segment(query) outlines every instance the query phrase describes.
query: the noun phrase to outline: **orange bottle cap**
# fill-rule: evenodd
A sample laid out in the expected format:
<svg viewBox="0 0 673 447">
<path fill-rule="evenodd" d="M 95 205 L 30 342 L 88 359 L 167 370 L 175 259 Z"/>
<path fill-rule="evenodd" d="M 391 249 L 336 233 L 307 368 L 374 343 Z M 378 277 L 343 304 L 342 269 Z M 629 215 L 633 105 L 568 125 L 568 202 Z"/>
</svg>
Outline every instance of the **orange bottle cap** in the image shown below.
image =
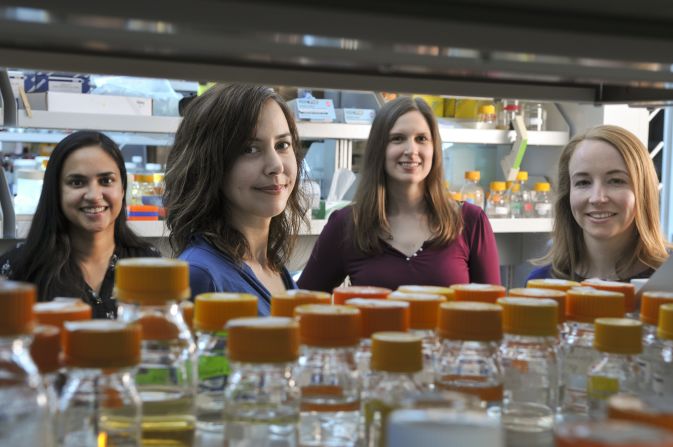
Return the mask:
<svg viewBox="0 0 673 447">
<path fill-rule="evenodd" d="M 566 316 L 567 320 L 586 323 L 593 323 L 596 318 L 623 318 L 625 312 L 624 297 L 623 293 L 595 289 L 591 287 L 575 287 L 567 291 L 566 304 Z"/>
<path fill-rule="evenodd" d="M 355 298 L 378 299 L 385 299 L 392 290 L 380 287 L 364 286 L 345 286 L 343 287 L 338 287 L 333 290 L 334 301 L 333 304 L 344 305 L 347 299 Z"/>
<path fill-rule="evenodd" d="M 446 339 L 470 341 L 498 341 L 502 339 L 502 309 L 499 305 L 486 303 L 474 302 L 464 301 L 466 302 L 450 302 L 441 304 L 437 331 L 439 336 Z"/>
<path fill-rule="evenodd" d="M 285 363 L 297 361 L 299 353 L 299 328 L 297 323 L 293 318 L 277 317 L 256 318 L 238 318 L 229 321 L 226 327 L 228 334 L 228 355 L 231 361 L 249 363 Z"/>
<path fill-rule="evenodd" d="M 519 171 L 517 174 L 516 180 L 521 181 L 527 181 L 528 179 L 528 172 L 526 171 Z"/>
<path fill-rule="evenodd" d="M 504 191 L 507 189 L 506 182 L 500 181 L 494 181 L 490 183 L 490 189 L 496 191 Z"/>
<path fill-rule="evenodd" d="M 190 330 L 193 330 L 194 316 L 194 306 L 193 302 L 187 300 L 182 302 L 181 302 L 179 306 L 184 320 Z"/>
<path fill-rule="evenodd" d="M 465 179 L 467 179 L 473 181 L 479 181 L 480 179 L 480 171 L 466 171 L 464 175 Z"/>
<path fill-rule="evenodd" d="M 57 326 L 55 327 L 62 328 L 65 321 L 75 321 L 88 320 L 92 319 L 92 308 L 87 304 L 77 298 L 55 298 L 53 301 L 36 303 L 33 308 L 36 320 L 40 324 Z"/>
<path fill-rule="evenodd" d="M 400 285 L 397 290 L 404 293 L 418 293 L 436 295 L 440 295 L 444 297 L 446 301 L 455 301 L 455 291 L 450 287 L 431 286 L 409 285 Z"/>
<path fill-rule="evenodd" d="M 371 361 L 370 366 L 372 370 L 401 373 L 413 373 L 421 371 L 423 368 L 422 337 L 402 332 L 377 332 L 371 336 Z"/>
<path fill-rule="evenodd" d="M 536 183 L 534 187 L 535 191 L 540 192 L 546 192 L 550 191 L 551 187 L 551 186 L 549 183 L 545 182 L 538 182 L 540 183 Z"/>
<path fill-rule="evenodd" d="M 345 304 L 358 308 L 361 314 L 361 338 L 370 338 L 373 333 L 387 331 L 404 332 L 408 331 L 410 319 L 408 302 L 390 301 L 383 299 L 372 299 L 354 298 L 348 300 Z"/>
<path fill-rule="evenodd" d="M 273 295 L 271 299 L 271 316 L 286 317 L 293 317 L 296 306 L 308 304 L 323 304 L 327 305 L 331 304 L 332 299 L 329 293 L 318 291 L 312 291 L 300 289 L 287 290 L 285 293 Z"/>
<path fill-rule="evenodd" d="M 497 299 L 506 296 L 506 290 L 503 286 L 496 285 L 471 283 L 469 284 L 457 284 L 451 286 L 455 292 L 457 301 L 474 301 L 494 304 Z"/>
<path fill-rule="evenodd" d="M 658 325 L 659 317 L 659 309 L 661 305 L 666 304 L 673 303 L 673 292 L 657 292 L 654 291 L 650 292 L 644 292 L 641 298 L 640 320 L 644 323 L 656 326 Z"/>
<path fill-rule="evenodd" d="M 532 298 L 545 299 L 552 299 L 558 303 L 558 310 L 557 314 L 558 318 L 558 323 L 563 323 L 565 320 L 566 294 L 564 291 L 553 289 L 531 288 L 513 288 L 508 291 L 508 296 Z"/>
<path fill-rule="evenodd" d="M 597 422 L 583 422 L 562 424 L 555 429 L 555 437 L 556 447 L 673 447 L 673 433 L 658 428 L 632 422 L 613 420 L 606 420 Z"/>
<path fill-rule="evenodd" d="M 63 348 L 65 365 L 70 367 L 91 368 L 121 368 L 134 366 L 140 363 L 141 337 L 141 327 L 137 324 L 128 324 L 120 321 L 100 320 L 65 322 L 64 327 Z"/>
<path fill-rule="evenodd" d="M 556 290 L 566 291 L 574 287 L 580 287 L 580 282 L 563 279 L 546 278 L 544 279 L 532 279 L 528 281 L 526 287 L 531 288 L 553 289 Z"/>
<path fill-rule="evenodd" d="M 160 305 L 170 301 L 182 300 L 190 297 L 191 293 L 189 285 L 189 272 L 188 263 L 180 260 L 164 258 L 130 258 L 121 260 L 116 264 L 115 275 L 115 295 L 121 302 L 136 303 L 142 305 Z"/>
<path fill-rule="evenodd" d="M 673 304 L 665 304 L 660 306 L 659 311 L 659 318 L 657 334 L 658 338 L 663 339 L 669 340 L 673 340 Z"/>
<path fill-rule="evenodd" d="M 236 318 L 249 317 L 253 317 L 257 316 L 258 308 L 258 298 L 254 295 L 243 293 L 206 293 L 195 296 L 194 322 L 194 328 L 198 331 L 213 332 L 224 331 L 225 327 L 229 320 Z"/>
<path fill-rule="evenodd" d="M 625 298 L 625 310 L 628 314 L 636 311 L 636 300 L 635 287 L 633 284 L 614 281 L 608 281 L 597 278 L 590 278 L 581 283 L 582 286 L 589 286 L 598 289 L 623 293 Z"/>
<path fill-rule="evenodd" d="M 295 315 L 299 320 L 300 343 L 304 345 L 327 348 L 332 347 L 342 347 L 355 346 L 359 343 L 361 326 L 360 311 L 356 308 L 349 306 L 310 304 L 300 306 L 295 309 Z"/>
<path fill-rule="evenodd" d="M 31 284 L 14 281 L 0 281 L 0 336 L 6 336 L 30 334 L 33 330 L 34 316 L 33 306 L 36 299 L 36 288 Z"/>
<path fill-rule="evenodd" d="M 521 297 L 506 297 L 498 299 L 497 303 L 503 308 L 502 316 L 503 324 L 503 331 L 508 334 L 526 336 L 555 337 L 558 332 L 557 326 L 558 320 L 558 304 L 556 301 L 549 299 L 525 298 Z"/>
<path fill-rule="evenodd" d="M 598 351 L 617 354 L 634 355 L 642 352 L 642 323 L 636 320 L 621 318 L 597 318 L 594 323 L 595 331 L 593 346 Z"/>
<path fill-rule="evenodd" d="M 30 354 L 40 373 L 45 374 L 51 373 L 56 371 L 60 368 L 61 336 L 61 332 L 58 327 L 49 325 L 40 325 L 35 327 L 33 334 L 33 340 L 30 346 Z"/>
<path fill-rule="evenodd" d="M 617 419 L 643 423 L 649 425 L 659 427 L 673 431 L 673 404 L 670 400 L 663 397 L 655 396 L 635 396 L 623 394 L 618 394 L 609 398 L 608 403 L 608 417 L 612 419 Z"/>
<path fill-rule="evenodd" d="M 410 320 L 409 329 L 422 330 L 432 330 L 436 329 L 439 310 L 439 306 L 442 302 L 446 302 L 443 296 L 439 295 L 395 291 L 388 295 L 388 300 L 402 301 L 409 303 Z"/>
<path fill-rule="evenodd" d="M 165 341 L 178 339 L 180 335 L 180 330 L 176 323 L 167 318 L 166 316 L 157 314 L 145 314 L 138 319 L 137 322 L 141 327 L 142 340 L 160 340 Z"/>
</svg>

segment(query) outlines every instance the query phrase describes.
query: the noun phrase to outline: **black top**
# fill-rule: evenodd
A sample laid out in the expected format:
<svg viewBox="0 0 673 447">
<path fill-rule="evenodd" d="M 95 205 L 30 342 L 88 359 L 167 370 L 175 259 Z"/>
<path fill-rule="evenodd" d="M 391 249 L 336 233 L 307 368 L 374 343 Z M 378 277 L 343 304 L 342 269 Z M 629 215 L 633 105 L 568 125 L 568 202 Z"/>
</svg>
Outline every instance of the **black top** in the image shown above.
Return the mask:
<svg viewBox="0 0 673 447">
<path fill-rule="evenodd" d="M 117 315 L 117 305 L 116 301 L 112 296 L 114 285 L 114 271 L 117 261 L 123 256 L 120 256 L 120 251 L 117 247 L 110 260 L 109 265 L 101 286 L 100 292 L 96 293 L 88 283 L 81 278 L 69 288 L 57 291 L 55 295 L 48 297 L 48 300 L 52 300 L 57 297 L 76 297 L 80 298 L 92 307 L 93 318 L 98 319 L 116 319 Z M 23 247 L 18 247 L 0 256 L 0 276 L 3 278 L 10 278 L 12 274 L 12 263 L 16 262 L 18 256 Z M 160 251 L 153 247 L 148 248 L 135 248 L 133 257 L 161 257 Z"/>
</svg>

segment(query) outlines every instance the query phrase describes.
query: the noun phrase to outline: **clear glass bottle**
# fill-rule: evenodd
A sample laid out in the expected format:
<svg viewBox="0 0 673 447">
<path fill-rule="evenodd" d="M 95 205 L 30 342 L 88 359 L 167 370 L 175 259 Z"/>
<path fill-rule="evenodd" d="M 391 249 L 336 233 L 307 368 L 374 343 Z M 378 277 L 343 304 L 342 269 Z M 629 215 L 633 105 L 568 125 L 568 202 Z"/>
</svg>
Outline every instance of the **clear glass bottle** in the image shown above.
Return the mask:
<svg viewBox="0 0 673 447">
<path fill-rule="evenodd" d="M 333 304 L 337 305 L 341 305 L 345 304 L 347 300 L 354 298 L 375 299 L 385 299 L 392 290 L 390 289 L 380 287 L 360 286 L 343 286 L 333 289 Z"/>
<path fill-rule="evenodd" d="M 443 297 L 447 301 L 455 301 L 455 292 L 453 288 L 449 287 L 433 286 L 411 285 L 400 285 L 397 290 L 398 291 L 404 293 L 410 293 L 414 294 L 416 293 L 434 295 L 439 295 Z"/>
<path fill-rule="evenodd" d="M 358 441 L 360 412 L 360 384 L 355 356 L 360 334 L 360 311 L 352 307 L 336 305 L 304 305 L 296 308 L 295 314 L 299 321 L 301 353 L 294 375 L 297 386 L 301 389 L 301 397 L 299 434 L 301 446 L 331 446 L 354 447 Z"/>
<path fill-rule="evenodd" d="M 364 387 L 362 396 L 365 425 L 365 447 L 387 447 L 387 423 L 390 412 L 401 407 L 403 399 L 410 393 L 421 391 L 423 387 L 416 379 L 416 374 L 422 371 L 423 367 L 422 348 L 422 337 L 406 333 L 394 332 L 379 332 L 372 335 L 372 355 L 371 362 L 372 376 L 370 382 Z"/>
<path fill-rule="evenodd" d="M 505 182 L 500 181 L 490 182 L 490 193 L 486 205 L 486 213 L 489 218 L 508 218 L 510 215 L 510 205 L 509 198 L 506 192 L 507 190 Z"/>
<path fill-rule="evenodd" d="M 648 394 L 637 396 L 625 394 L 618 394 L 608 398 L 608 418 L 612 419 L 636 422 L 658 427 L 669 430 L 673 429 L 673 407 L 671 403 L 670 397 L 653 396 Z"/>
<path fill-rule="evenodd" d="M 58 327 L 49 325 L 38 325 L 33 330 L 33 338 L 30 348 L 30 355 L 37 367 L 49 400 L 51 409 L 54 414 L 57 410 L 58 398 L 61 392 L 62 384 L 65 375 L 60 375 L 61 367 L 60 357 L 61 353 L 61 331 Z"/>
<path fill-rule="evenodd" d="M 495 129 L 497 120 L 496 113 L 496 107 L 492 104 L 484 104 L 479 107 L 479 111 L 477 117 L 477 129 Z"/>
<path fill-rule="evenodd" d="M 634 285 L 627 282 L 611 281 L 605 280 L 598 278 L 590 278 L 581 282 L 581 286 L 586 286 L 601 290 L 605 290 L 614 292 L 623 293 L 625 300 L 625 314 L 626 318 L 639 319 L 637 308 L 635 289 Z"/>
<path fill-rule="evenodd" d="M 534 217 L 539 218 L 551 218 L 553 214 L 553 208 L 551 194 L 551 187 L 549 183 L 545 182 L 540 182 L 535 184 L 534 191 L 535 189 L 534 202 Z"/>
<path fill-rule="evenodd" d="M 641 299 L 640 321 L 643 323 L 643 352 L 638 358 L 638 363 L 641 368 L 648 391 L 657 394 L 661 391 L 659 383 L 654 377 L 654 369 L 661 361 L 665 343 L 657 337 L 657 329 L 659 322 L 659 315 L 660 307 L 665 304 L 673 303 L 673 292 L 643 292 Z M 673 386 L 670 391 L 673 398 Z M 673 376 L 671 379 L 673 385 Z"/>
<path fill-rule="evenodd" d="M 506 402 L 533 403 L 547 406 L 551 411 L 557 409 L 559 390 L 559 354 L 557 344 L 558 304 L 555 300 L 512 297 L 498 299 L 498 303 L 502 308 L 504 338 L 500 347 L 500 352 L 504 374 L 504 398 Z"/>
<path fill-rule="evenodd" d="M 473 302 L 453 302 L 441 304 L 437 331 L 441 340 L 440 350 L 436 361 L 435 378 L 436 389 L 456 391 L 477 396 L 481 401 L 481 405 L 485 407 L 501 406 L 503 398 L 503 372 L 499 349 L 499 345 L 502 339 L 502 308 L 496 304 Z"/>
<path fill-rule="evenodd" d="M 90 320 L 92 317 L 92 311 L 91 306 L 87 304 L 78 298 L 69 298 L 59 297 L 52 301 L 36 303 L 34 307 L 35 318 L 38 323 L 42 325 L 51 325 L 63 330 L 63 324 L 67 321 L 75 321 Z"/>
<path fill-rule="evenodd" d="M 54 434 L 51 424 L 50 408 L 47 394 L 36 367 L 29 353 L 32 326 L 34 321 L 33 306 L 36 299 L 36 288 L 30 284 L 11 281 L 0 281 L 0 376 L 2 380 L 0 386 L 0 446 L 54 446 Z"/>
<path fill-rule="evenodd" d="M 547 122 L 547 112 L 542 103 L 526 103 L 524 109 L 524 113 L 526 129 L 532 131 L 545 131 Z"/>
<path fill-rule="evenodd" d="M 550 289 L 555 290 L 559 290 L 565 292 L 575 287 L 580 287 L 580 283 L 575 281 L 563 279 L 549 278 L 545 278 L 543 279 L 532 279 L 527 281 L 526 287 L 531 288 Z"/>
<path fill-rule="evenodd" d="M 513 218 L 529 218 L 533 217 L 534 211 L 531 193 L 526 184 L 528 177 L 528 171 L 519 171 L 517 175 L 516 181 L 512 182 L 510 189 L 510 216 Z"/>
<path fill-rule="evenodd" d="M 290 289 L 281 294 L 273 294 L 271 298 L 271 316 L 294 318 L 294 312 L 295 308 L 301 305 L 312 304 L 323 304 L 328 305 L 332 303 L 332 298 L 330 294 L 325 292 L 299 289 Z"/>
<path fill-rule="evenodd" d="M 224 426 L 223 416 L 224 400 L 224 392 L 230 370 L 229 360 L 226 354 L 227 344 L 227 333 L 225 329 L 227 322 L 235 318 L 248 317 L 257 317 L 258 298 L 252 295 L 241 293 L 208 293 L 195 296 L 194 327 L 197 340 L 198 390 L 196 398 L 196 420 L 197 428 L 209 431 L 223 432 Z"/>
<path fill-rule="evenodd" d="M 494 304 L 497 300 L 499 298 L 506 296 L 506 290 L 503 286 L 497 285 L 473 283 L 467 284 L 455 284 L 450 287 L 454 290 L 456 301 L 469 301 L 482 302 Z"/>
<path fill-rule="evenodd" d="M 620 318 L 624 316 L 624 298 L 622 294 L 585 287 L 575 287 L 567 291 L 566 302 L 567 335 L 561 346 L 561 351 L 563 360 L 561 382 L 562 386 L 561 395 L 561 411 L 567 415 L 575 414 L 586 415 L 588 411 L 587 394 L 587 372 L 592 364 L 600 359 L 600 354 L 594 347 L 594 319 L 599 318 Z"/>
<path fill-rule="evenodd" d="M 463 201 L 478 206 L 483 209 L 484 207 L 484 189 L 479 185 L 480 175 L 480 171 L 465 171 L 465 182 L 462 187 L 460 193 Z"/>
<path fill-rule="evenodd" d="M 623 318 L 597 318 L 595 322 L 594 348 L 601 353 L 601 358 L 590 366 L 588 371 L 587 390 L 589 409 L 589 415 L 594 418 L 603 418 L 607 416 L 607 399 L 614 394 L 623 393 L 638 394 L 641 389 L 642 374 L 635 357 L 642 352 L 642 325 L 639 321 Z"/>
<path fill-rule="evenodd" d="M 603 420 L 605 421 L 581 422 L 575 422 L 562 424 L 555 429 L 555 435 L 556 447 L 665 447 L 673 445 L 673 432 L 638 423 L 616 420 Z"/>
<path fill-rule="evenodd" d="M 508 296 L 538 299 L 550 299 L 555 301 L 558 306 L 557 319 L 557 325 L 559 336 L 557 339 L 557 343 L 563 340 L 566 335 L 566 325 L 564 324 L 566 320 L 565 314 L 566 302 L 566 293 L 560 290 L 548 289 L 534 288 L 513 288 L 508 290 Z M 561 362 L 561 358 L 559 355 L 559 362 Z"/>
<path fill-rule="evenodd" d="M 669 403 L 673 397 L 673 304 L 665 304 L 660 306 L 659 311 L 659 320 L 657 334 L 662 346 L 658 360 L 653 369 L 653 383 L 652 387 L 656 395 L 669 399 Z"/>
<path fill-rule="evenodd" d="M 299 330 L 295 319 L 280 317 L 268 317 L 266 318 L 241 318 L 230 320 L 227 325 L 228 339 L 228 355 L 231 362 L 231 371 L 224 395 L 225 444 L 229 447 L 294 447 L 298 446 L 298 426 L 300 411 L 300 391 L 292 373 L 299 355 Z"/>
<path fill-rule="evenodd" d="M 496 128 L 503 130 L 512 130 L 513 126 L 512 121 L 515 119 L 516 115 L 521 115 L 522 111 L 518 100 L 514 100 L 502 99 L 502 111 L 497 117 Z"/>
<path fill-rule="evenodd" d="M 124 322 L 138 322 L 142 328 L 141 360 L 136 377 L 136 383 L 142 402 L 142 443 L 150 445 L 190 446 L 194 443 L 195 425 L 195 399 L 197 386 L 196 347 L 190 332 L 182 317 L 178 304 L 190 296 L 188 263 L 178 260 L 162 258 L 132 258 L 120 260 L 117 264 L 115 275 L 115 294 L 119 302 L 118 319 Z"/>
<path fill-rule="evenodd" d="M 141 401 L 134 382 L 135 369 L 140 360 L 141 329 L 139 325 L 107 320 L 65 322 L 63 342 L 65 364 L 67 368 L 67 378 L 59 403 L 57 424 L 59 447 L 79 447 L 100 445 L 141 447 Z"/>
</svg>

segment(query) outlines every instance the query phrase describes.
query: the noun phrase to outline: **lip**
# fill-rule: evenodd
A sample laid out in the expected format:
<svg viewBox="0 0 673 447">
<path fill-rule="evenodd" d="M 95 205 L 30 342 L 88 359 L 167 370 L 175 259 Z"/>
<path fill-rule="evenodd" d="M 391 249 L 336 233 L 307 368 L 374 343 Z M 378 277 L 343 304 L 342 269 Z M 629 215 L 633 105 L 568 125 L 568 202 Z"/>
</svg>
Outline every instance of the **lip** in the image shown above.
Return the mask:
<svg viewBox="0 0 673 447">
<path fill-rule="evenodd" d="M 414 170 L 419 168 L 423 165 L 421 161 L 401 161 L 397 163 L 402 169 L 407 170 Z"/>
<path fill-rule="evenodd" d="M 105 205 L 96 205 L 94 206 L 90 206 L 80 207 L 80 211 L 84 213 L 85 215 L 90 216 L 97 216 L 109 210 L 109 206 Z M 95 210 L 100 209 L 92 212 L 91 210 Z"/>
<path fill-rule="evenodd" d="M 276 195 L 281 193 L 285 190 L 287 189 L 287 185 L 277 184 L 271 184 L 273 185 L 268 185 L 260 187 L 256 187 L 255 189 L 259 191 L 267 194 Z"/>
<path fill-rule="evenodd" d="M 589 219 L 594 222 L 605 222 L 617 216 L 617 213 L 612 212 L 608 211 L 593 211 L 585 213 L 585 216 Z"/>
</svg>

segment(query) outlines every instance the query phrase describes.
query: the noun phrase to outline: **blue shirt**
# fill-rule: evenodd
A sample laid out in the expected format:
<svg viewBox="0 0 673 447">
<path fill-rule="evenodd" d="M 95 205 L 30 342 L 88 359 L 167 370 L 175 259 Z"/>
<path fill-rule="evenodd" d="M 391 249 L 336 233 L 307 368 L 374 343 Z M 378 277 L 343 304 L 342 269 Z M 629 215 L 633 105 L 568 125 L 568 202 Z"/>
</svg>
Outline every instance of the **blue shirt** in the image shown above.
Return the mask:
<svg viewBox="0 0 673 447">
<path fill-rule="evenodd" d="M 530 279 L 546 279 L 553 278 L 552 273 L 552 269 L 551 265 L 545 265 L 534 270 L 529 274 L 526 280 L 526 284 Z M 629 278 L 624 279 L 620 279 L 617 281 L 624 282 L 630 282 L 631 279 L 649 278 L 654 272 L 654 269 L 648 268 Z M 578 276 L 574 281 L 582 281 L 586 279 Z"/>
<path fill-rule="evenodd" d="M 190 283 L 192 297 L 202 293 L 219 292 L 248 293 L 258 297 L 258 316 L 268 316 L 270 312 L 271 293 L 258 279 L 250 267 L 244 263 L 238 264 L 230 257 L 213 246 L 202 236 L 195 236 L 191 244 L 177 257 L 189 263 Z M 293 289 L 297 287 L 286 268 L 284 267 L 280 274 L 286 289 Z"/>
</svg>

